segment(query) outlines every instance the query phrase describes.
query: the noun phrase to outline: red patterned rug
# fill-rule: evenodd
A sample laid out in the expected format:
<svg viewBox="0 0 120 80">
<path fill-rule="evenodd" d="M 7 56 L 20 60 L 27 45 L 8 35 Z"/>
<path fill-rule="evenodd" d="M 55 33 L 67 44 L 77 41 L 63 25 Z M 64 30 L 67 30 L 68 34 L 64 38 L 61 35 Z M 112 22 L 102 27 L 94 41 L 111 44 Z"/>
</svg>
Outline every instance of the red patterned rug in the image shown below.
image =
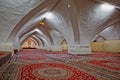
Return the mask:
<svg viewBox="0 0 120 80">
<path fill-rule="evenodd" d="M 45 57 L 44 56 L 33 54 L 35 55 L 30 54 L 32 55 L 20 55 L 19 58 L 21 60 L 38 60 L 45 59 Z"/>
<path fill-rule="evenodd" d="M 118 53 L 92 53 L 94 54 L 90 54 L 89 56 L 98 58 L 103 57 L 109 57 L 112 56 L 110 57 L 115 56 L 120 56 Z"/>
<path fill-rule="evenodd" d="M 65 51 L 48 51 L 45 53 L 50 54 L 67 54 L 67 52 Z"/>
<path fill-rule="evenodd" d="M 119 70 L 120 72 L 120 62 L 116 61 L 112 61 L 104 60 L 91 60 L 87 62 L 98 66 L 109 68 L 115 70 Z"/>
<path fill-rule="evenodd" d="M 78 56 L 76 55 L 63 54 L 56 52 L 56 54 L 52 53 L 46 54 L 47 51 L 43 50 L 35 50 L 37 49 L 32 50 L 26 49 L 28 50 L 24 50 L 14 55 L 11 60 L 10 65 L 8 65 L 8 67 L 2 71 L 0 71 L 0 80 L 120 80 L 119 75 L 120 77 L 120 54 L 116 54 L 112 53 L 108 54 L 109 53 L 103 54 L 105 53 L 97 54 L 90 54 L 84 55 L 82 54 Z"/>
<path fill-rule="evenodd" d="M 59 63 L 39 63 L 35 64 L 28 64 L 21 67 L 20 76 L 21 74 L 20 79 L 21 80 L 97 80 L 95 77 L 85 72 L 81 71 L 78 69 L 74 67 L 72 67 L 68 65 L 61 63 L 57 64 Z"/>
<path fill-rule="evenodd" d="M 3 56 L 4 54 L 5 53 L 1 53 L 0 51 L 0 56 Z"/>
</svg>

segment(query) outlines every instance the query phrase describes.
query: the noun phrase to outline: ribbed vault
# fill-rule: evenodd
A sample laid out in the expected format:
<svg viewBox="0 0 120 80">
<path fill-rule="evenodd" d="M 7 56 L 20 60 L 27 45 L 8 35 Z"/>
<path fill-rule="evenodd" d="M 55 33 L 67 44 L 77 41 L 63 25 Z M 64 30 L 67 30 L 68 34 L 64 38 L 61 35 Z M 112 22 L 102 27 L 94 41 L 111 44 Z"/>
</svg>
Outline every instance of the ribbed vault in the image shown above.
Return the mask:
<svg viewBox="0 0 120 80">
<path fill-rule="evenodd" d="M 120 38 L 120 6 L 119 0 L 83 0 L 37 0 L 31 1 L 29 0 L 25 1 L 21 1 L 13 0 L 15 1 L 3 0 L 5 1 L 0 0 L 0 8 L 1 6 L 0 13 L 1 18 L 0 20 L 1 24 L 0 29 L 1 33 L 0 35 L 2 38 L 0 39 L 1 43 L 8 43 L 12 44 L 15 48 L 21 46 L 27 39 L 31 38 L 35 40 L 39 46 L 43 46 L 47 49 L 56 48 L 60 48 L 60 45 L 61 41 L 65 40 L 69 47 L 70 48 L 76 48 L 85 47 L 89 48 L 90 42 L 96 40 L 98 41 L 103 40 L 119 40 Z M 112 4 L 114 8 L 110 9 L 103 8 L 103 4 L 107 2 Z M 40 22 L 44 22 L 41 25 Z M 29 5 L 26 4 L 29 3 Z"/>
</svg>

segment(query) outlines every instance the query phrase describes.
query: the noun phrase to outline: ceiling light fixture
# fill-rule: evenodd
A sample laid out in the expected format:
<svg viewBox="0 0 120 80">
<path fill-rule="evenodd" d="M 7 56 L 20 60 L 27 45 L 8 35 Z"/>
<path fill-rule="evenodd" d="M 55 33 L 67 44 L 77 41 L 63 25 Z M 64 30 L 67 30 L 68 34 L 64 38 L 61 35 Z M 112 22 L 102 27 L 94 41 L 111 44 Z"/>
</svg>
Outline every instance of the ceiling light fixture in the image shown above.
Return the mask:
<svg viewBox="0 0 120 80">
<path fill-rule="evenodd" d="M 68 2 L 66 3 L 68 3 L 67 7 L 70 8 L 70 1 L 68 0 Z"/>
<path fill-rule="evenodd" d="M 45 18 L 50 19 L 52 19 L 54 16 L 52 12 L 49 12 L 46 16 Z"/>
<path fill-rule="evenodd" d="M 43 26 L 45 25 L 45 22 L 44 21 L 40 21 L 40 23 L 39 24 Z"/>
</svg>

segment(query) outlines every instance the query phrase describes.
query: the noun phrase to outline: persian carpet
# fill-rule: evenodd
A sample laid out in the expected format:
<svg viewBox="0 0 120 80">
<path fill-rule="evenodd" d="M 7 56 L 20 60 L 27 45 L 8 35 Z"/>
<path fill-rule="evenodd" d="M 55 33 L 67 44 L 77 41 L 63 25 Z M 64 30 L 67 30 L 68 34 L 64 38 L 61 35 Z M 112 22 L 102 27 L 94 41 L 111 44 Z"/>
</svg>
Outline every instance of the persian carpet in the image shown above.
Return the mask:
<svg viewBox="0 0 120 80">
<path fill-rule="evenodd" d="M 84 80 L 88 79 L 91 80 L 95 80 L 97 79 L 93 76 L 85 72 L 81 71 L 78 69 L 62 63 L 39 63 L 37 64 L 31 64 L 23 66 L 22 66 L 20 74 L 21 74 L 21 80 L 27 79 L 40 80 Z"/>
<path fill-rule="evenodd" d="M 87 73 L 87 72 L 82 71 L 77 68 L 74 67 L 63 63 L 57 62 L 53 62 L 49 63 L 42 63 L 26 64 L 11 64 L 7 69 L 6 67 L 5 73 L 4 71 L 0 77 L 0 80 L 10 80 L 8 79 L 13 80 L 97 80 L 97 78 L 96 78 L 92 75 Z"/>
<path fill-rule="evenodd" d="M 109 53 L 104 54 L 100 53 L 101 54 L 94 54 L 82 55 L 76 56 L 78 55 L 60 54 L 49 54 L 44 50 L 40 50 L 33 49 L 35 50 L 24 50 L 14 55 L 11 60 L 10 63 L 5 66 L 4 69 L 0 70 L 0 80 L 120 80 L 120 54 L 116 54 L 112 53 L 108 54 Z"/>
</svg>

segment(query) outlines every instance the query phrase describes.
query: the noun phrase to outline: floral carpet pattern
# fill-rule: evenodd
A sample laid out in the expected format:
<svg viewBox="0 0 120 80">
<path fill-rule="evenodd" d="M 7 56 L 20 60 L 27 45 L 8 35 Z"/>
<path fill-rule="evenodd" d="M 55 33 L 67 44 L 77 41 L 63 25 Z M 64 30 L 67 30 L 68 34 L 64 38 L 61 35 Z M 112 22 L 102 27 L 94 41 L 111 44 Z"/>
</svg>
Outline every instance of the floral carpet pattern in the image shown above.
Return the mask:
<svg viewBox="0 0 120 80">
<path fill-rule="evenodd" d="M 83 55 L 77 55 L 61 54 L 49 54 L 45 51 L 44 50 L 40 50 L 30 49 L 32 50 L 26 49 L 28 50 L 23 50 L 13 56 L 10 62 L 1 70 L 0 71 L 0 80 L 120 80 L 120 54 L 114 53 L 102 53 Z"/>
<path fill-rule="evenodd" d="M 23 66 L 22 67 L 20 75 L 21 73 L 21 80 L 28 80 L 26 79 L 30 80 L 28 79 L 37 80 L 47 80 L 45 79 L 50 80 L 48 79 L 53 80 L 77 80 L 75 79 L 79 80 L 83 80 L 82 79 L 86 80 L 87 79 L 92 80 L 96 80 L 96 78 L 89 74 L 79 70 L 79 69 L 66 65 L 62 63 L 39 63 L 35 64 L 31 64 Z"/>
</svg>

